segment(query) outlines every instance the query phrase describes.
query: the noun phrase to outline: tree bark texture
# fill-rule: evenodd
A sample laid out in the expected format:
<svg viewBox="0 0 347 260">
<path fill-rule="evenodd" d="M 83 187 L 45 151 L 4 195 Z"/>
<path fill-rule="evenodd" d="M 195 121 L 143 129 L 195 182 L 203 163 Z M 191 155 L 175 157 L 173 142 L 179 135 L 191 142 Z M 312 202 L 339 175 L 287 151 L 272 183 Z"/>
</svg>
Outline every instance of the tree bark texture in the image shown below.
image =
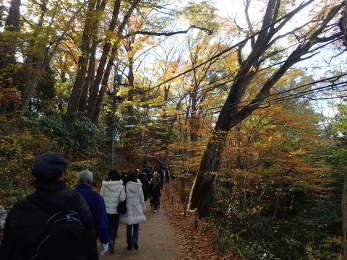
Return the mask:
<svg viewBox="0 0 347 260">
<path fill-rule="evenodd" d="M 92 33 L 93 15 L 95 10 L 96 4 L 96 0 L 89 0 L 88 4 L 88 8 L 87 15 L 82 35 L 81 44 L 81 54 L 79 57 L 78 61 L 76 78 L 73 87 L 68 106 L 68 112 L 77 112 L 79 107 L 81 97 L 86 75 L 88 63 L 88 58 L 90 54 L 91 35 Z"/>
<path fill-rule="evenodd" d="M 128 22 L 129 19 L 135 9 L 139 4 L 142 0 L 134 0 L 124 16 L 123 20 L 119 27 L 117 34 L 117 39 L 112 48 L 112 49 L 102 80 L 101 87 L 98 93 L 95 106 L 94 107 L 94 111 L 91 115 L 92 117 L 92 121 L 96 124 L 98 124 L 99 116 L 101 109 L 109 78 L 112 67 L 114 65 L 114 61 L 117 56 L 118 50 L 118 45 L 125 27 Z M 97 84 L 96 79 L 93 85 Z"/>
<path fill-rule="evenodd" d="M 92 121 L 94 116 L 97 102 L 98 98 L 99 87 L 103 76 L 104 74 L 105 67 L 110 50 L 112 45 L 110 39 L 107 39 L 103 46 L 102 52 L 96 74 L 92 85 L 90 85 L 90 93 L 88 101 L 88 116 Z M 116 27 L 120 9 L 121 0 L 116 0 L 114 4 L 114 6 L 110 25 L 109 26 L 108 31 L 111 35 L 114 31 Z M 115 51 L 117 49 L 117 45 L 113 45 L 111 56 Z M 118 38 L 117 40 L 117 44 L 118 44 Z"/>
<path fill-rule="evenodd" d="M 135 78 L 134 77 L 134 61 L 133 56 L 130 55 L 128 58 L 128 73 L 127 77 L 128 81 L 128 87 L 129 89 L 127 99 L 130 102 L 134 100 L 135 89 L 134 82 Z M 135 124 L 134 120 L 133 122 L 134 111 L 133 106 L 132 104 L 128 104 L 126 108 L 126 112 L 130 119 L 129 123 L 131 124 Z M 129 52 L 133 51 L 132 50 L 131 46 L 132 42 L 129 43 L 129 48 L 126 50 Z"/>
<path fill-rule="evenodd" d="M 90 92 L 90 88 L 93 84 L 95 73 L 96 55 L 97 43 L 96 39 L 94 39 L 92 44 L 88 65 L 87 77 L 84 83 L 84 85 L 82 91 L 81 98 L 79 104 L 79 111 L 86 112 L 87 108 L 87 102 L 88 96 Z"/>
<path fill-rule="evenodd" d="M 340 24 L 341 30 L 344 34 L 344 39 L 343 41 L 345 46 L 347 47 L 347 0 L 344 0 L 344 8 L 342 14 L 342 16 L 340 20 Z"/>
</svg>

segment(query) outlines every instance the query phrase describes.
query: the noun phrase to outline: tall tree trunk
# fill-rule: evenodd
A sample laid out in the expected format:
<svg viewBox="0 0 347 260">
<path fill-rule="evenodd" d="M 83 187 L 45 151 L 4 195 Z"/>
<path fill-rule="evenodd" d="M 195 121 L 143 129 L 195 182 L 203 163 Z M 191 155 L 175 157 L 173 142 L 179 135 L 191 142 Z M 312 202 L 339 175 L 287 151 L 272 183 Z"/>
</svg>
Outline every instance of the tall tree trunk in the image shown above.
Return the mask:
<svg viewBox="0 0 347 260">
<path fill-rule="evenodd" d="M 89 0 L 88 4 L 88 8 L 87 15 L 82 35 L 81 44 L 81 54 L 79 57 L 77 68 L 78 68 L 77 72 L 76 77 L 70 98 L 68 106 L 68 112 L 77 112 L 79 107 L 80 101 L 85 80 L 88 62 L 88 58 L 90 55 L 90 50 L 91 38 L 93 19 L 93 15 L 95 10 L 96 4 L 96 0 Z"/>
<path fill-rule="evenodd" d="M 85 79 L 84 85 L 82 91 L 81 98 L 79 104 L 79 111 L 86 112 L 88 95 L 90 92 L 90 88 L 93 84 L 95 73 L 96 56 L 97 42 L 94 38 L 90 53 L 87 76 L 86 81 Z"/>
<path fill-rule="evenodd" d="M 343 226 L 343 260 L 347 260 L 347 171 L 344 176 L 344 182 L 343 195 L 342 206 Z M 347 45 L 347 0 L 344 0 L 344 7 L 343 16 L 341 21 L 342 25 L 342 30 L 344 34 L 344 43 L 346 47 Z"/>
<path fill-rule="evenodd" d="M 102 54 L 100 59 L 95 78 L 92 85 L 90 85 L 90 93 L 88 101 L 88 117 L 92 120 L 94 116 L 96 108 L 96 106 L 98 98 L 99 87 L 103 76 L 107 59 L 108 56 L 111 48 L 111 42 L 108 38 L 103 46 Z M 116 27 L 120 9 L 121 0 L 116 0 L 114 4 L 113 12 L 110 25 L 109 24 L 108 32 L 111 36 L 113 34 Z M 116 44 L 115 44 L 112 49 L 111 54 L 115 52 L 117 48 L 118 48 Z M 118 38 L 117 40 L 117 45 L 118 43 Z"/>
<path fill-rule="evenodd" d="M 98 95 L 92 120 L 97 126 L 99 118 L 99 117 L 104 96 L 106 92 L 107 87 L 110 74 L 113 64 L 113 62 L 117 54 L 117 50 L 116 48 L 114 52 L 111 56 L 106 67 L 102 82 L 100 90 Z"/>
<path fill-rule="evenodd" d="M 223 131 L 213 133 L 209 141 L 201 162 L 198 174 L 196 176 L 191 193 L 190 199 L 189 203 L 188 208 L 193 209 L 198 208 L 198 215 L 201 217 L 205 217 L 209 216 L 210 212 L 210 207 L 212 200 L 212 195 L 213 177 L 205 173 L 218 171 L 219 169 L 222 153 L 226 144 L 227 132 Z"/>
<path fill-rule="evenodd" d="M 340 21 L 340 24 L 341 30 L 344 34 L 344 45 L 347 46 L 347 0 L 344 0 L 344 8 L 342 13 L 342 17 Z"/>
<path fill-rule="evenodd" d="M 130 104 L 128 104 L 126 108 L 126 112 L 130 119 L 128 123 L 132 125 L 135 124 L 134 119 L 134 111 L 133 106 L 131 103 L 132 100 L 133 102 L 134 98 L 135 91 L 134 82 L 134 63 L 133 58 L 131 55 L 128 59 L 128 76 L 127 74 L 128 81 L 128 85 L 129 89 L 128 93 L 127 100 L 130 101 Z M 131 46 L 128 51 L 132 52 L 132 50 Z"/>
<path fill-rule="evenodd" d="M 101 106 L 103 101 L 104 95 L 106 93 L 106 89 L 112 67 L 118 51 L 118 45 L 120 41 L 123 31 L 128 21 L 134 10 L 138 5 L 141 1 L 142 0 L 134 0 L 124 16 L 123 20 L 118 30 L 117 37 L 118 38 L 114 44 L 112 48 L 111 54 L 104 73 L 101 86 L 94 108 L 92 106 L 92 108 L 94 112 L 92 114 L 88 114 L 92 116 L 92 121 L 96 124 L 98 124 L 99 116 L 101 110 Z M 95 79 L 94 85 L 96 84 L 96 80 Z"/>
</svg>

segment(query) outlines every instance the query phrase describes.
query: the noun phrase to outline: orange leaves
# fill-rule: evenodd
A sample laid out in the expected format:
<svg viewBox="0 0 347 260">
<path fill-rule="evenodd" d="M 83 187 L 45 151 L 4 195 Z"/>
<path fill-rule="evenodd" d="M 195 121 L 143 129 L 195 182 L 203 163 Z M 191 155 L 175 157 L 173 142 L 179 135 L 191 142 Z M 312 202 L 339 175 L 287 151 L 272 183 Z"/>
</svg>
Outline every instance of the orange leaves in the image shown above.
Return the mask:
<svg viewBox="0 0 347 260">
<path fill-rule="evenodd" d="M 182 187 L 176 187 L 173 182 L 168 186 L 166 186 L 164 193 L 163 191 L 162 203 L 165 208 L 170 223 L 176 230 L 178 246 L 180 250 L 180 254 L 179 259 L 216 259 L 241 260 L 244 258 L 228 253 L 223 253 L 217 251 L 216 244 L 216 240 L 218 236 L 218 232 L 212 225 L 207 222 L 197 220 L 192 212 L 182 214 L 184 207 L 181 203 L 176 203 L 182 199 L 179 193 Z"/>
<path fill-rule="evenodd" d="M 7 111 L 5 112 L 13 111 L 15 107 L 19 106 L 21 100 L 21 96 L 19 91 L 14 88 L 0 88 L 0 111 Z"/>
</svg>

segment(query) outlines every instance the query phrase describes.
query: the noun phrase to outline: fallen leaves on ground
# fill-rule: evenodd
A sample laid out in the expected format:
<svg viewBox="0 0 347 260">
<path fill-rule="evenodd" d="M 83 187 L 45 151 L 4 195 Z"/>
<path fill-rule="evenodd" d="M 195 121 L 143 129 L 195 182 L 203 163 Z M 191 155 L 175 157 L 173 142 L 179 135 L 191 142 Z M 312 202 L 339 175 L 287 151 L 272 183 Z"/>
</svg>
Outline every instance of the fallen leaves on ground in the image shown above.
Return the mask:
<svg viewBox="0 0 347 260">
<path fill-rule="evenodd" d="M 215 259 L 221 260 L 225 259 L 232 260 L 244 260 L 239 256 L 226 253 L 217 253 L 214 247 L 217 232 L 207 225 L 208 224 L 198 220 L 197 224 L 197 228 L 195 228 L 195 217 L 193 213 L 189 213 L 185 214 L 181 203 L 178 203 L 179 199 L 178 194 L 168 184 L 164 190 L 161 203 L 164 207 L 170 223 L 176 230 L 177 241 L 180 255 L 179 259 L 189 260 L 196 259 Z"/>
</svg>

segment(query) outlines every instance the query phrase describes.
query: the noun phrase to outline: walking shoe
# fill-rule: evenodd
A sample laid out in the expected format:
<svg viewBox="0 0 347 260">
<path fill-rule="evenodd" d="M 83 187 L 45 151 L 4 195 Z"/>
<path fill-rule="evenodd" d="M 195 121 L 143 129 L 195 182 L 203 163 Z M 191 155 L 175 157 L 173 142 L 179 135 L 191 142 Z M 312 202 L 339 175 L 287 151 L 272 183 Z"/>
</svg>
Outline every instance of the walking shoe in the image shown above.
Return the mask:
<svg viewBox="0 0 347 260">
<path fill-rule="evenodd" d="M 154 213 L 156 213 L 156 210 L 153 210 Z"/>
<path fill-rule="evenodd" d="M 113 254 L 114 252 L 114 248 L 115 242 L 114 241 L 110 241 L 109 243 L 110 253 Z"/>
<path fill-rule="evenodd" d="M 127 248 L 127 250 L 132 250 L 132 245 L 128 245 Z"/>
<path fill-rule="evenodd" d="M 137 250 L 138 250 L 138 244 L 136 243 L 134 243 L 134 249 Z"/>
</svg>

